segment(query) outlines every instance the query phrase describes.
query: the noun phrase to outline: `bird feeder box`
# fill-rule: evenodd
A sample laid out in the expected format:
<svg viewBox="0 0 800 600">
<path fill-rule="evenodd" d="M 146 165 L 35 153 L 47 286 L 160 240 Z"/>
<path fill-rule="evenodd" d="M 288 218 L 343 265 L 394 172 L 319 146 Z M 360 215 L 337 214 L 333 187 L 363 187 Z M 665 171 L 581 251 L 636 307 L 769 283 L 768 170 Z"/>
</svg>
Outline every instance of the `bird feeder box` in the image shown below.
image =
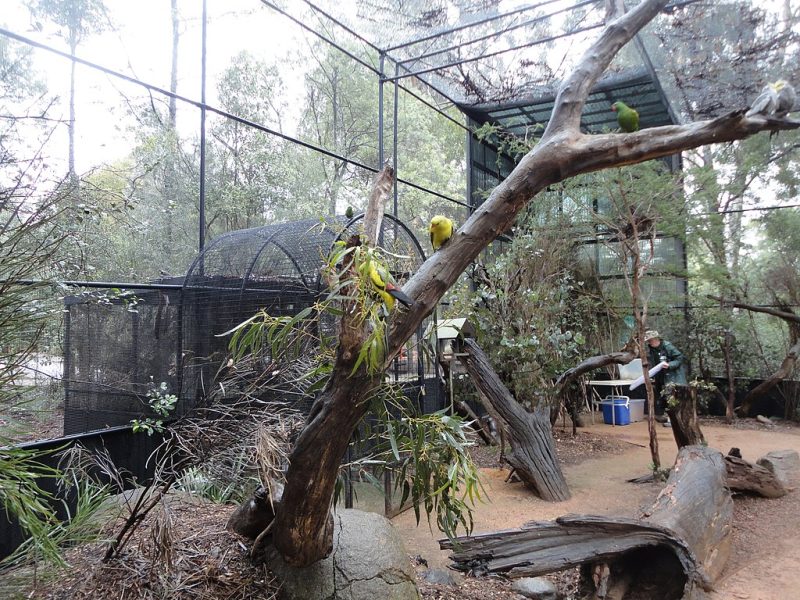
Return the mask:
<svg viewBox="0 0 800 600">
<path fill-rule="evenodd" d="M 451 363 L 458 356 L 458 339 L 475 336 L 475 327 L 465 318 L 441 319 L 436 327 L 437 350 L 441 359 Z"/>
</svg>

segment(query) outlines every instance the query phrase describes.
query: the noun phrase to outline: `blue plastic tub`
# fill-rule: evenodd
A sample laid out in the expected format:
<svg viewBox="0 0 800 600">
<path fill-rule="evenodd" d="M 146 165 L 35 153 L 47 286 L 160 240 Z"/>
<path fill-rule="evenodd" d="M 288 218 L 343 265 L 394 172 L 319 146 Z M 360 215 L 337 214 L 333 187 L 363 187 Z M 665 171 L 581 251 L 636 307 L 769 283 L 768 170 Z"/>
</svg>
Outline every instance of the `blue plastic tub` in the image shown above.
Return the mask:
<svg viewBox="0 0 800 600">
<path fill-rule="evenodd" d="M 608 396 L 601 402 L 604 424 L 623 425 L 627 425 L 631 423 L 630 405 L 630 401 L 628 397 Z"/>
</svg>

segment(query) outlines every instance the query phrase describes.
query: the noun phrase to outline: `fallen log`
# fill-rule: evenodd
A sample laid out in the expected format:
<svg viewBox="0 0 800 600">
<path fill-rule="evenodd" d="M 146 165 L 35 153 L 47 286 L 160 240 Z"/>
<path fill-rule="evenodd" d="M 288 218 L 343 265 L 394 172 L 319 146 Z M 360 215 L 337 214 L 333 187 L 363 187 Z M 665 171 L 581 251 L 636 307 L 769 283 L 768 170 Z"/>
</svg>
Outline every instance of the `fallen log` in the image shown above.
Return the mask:
<svg viewBox="0 0 800 600">
<path fill-rule="evenodd" d="M 777 498 L 786 495 L 786 489 L 775 473 L 764 467 L 757 464 L 753 464 L 739 457 L 730 454 L 725 457 L 728 484 L 732 492 L 751 493 L 770 498 Z"/>
<path fill-rule="evenodd" d="M 570 493 L 558 461 L 550 421 L 549 408 L 540 406 L 532 412 L 528 412 L 519 404 L 491 366 L 488 357 L 473 339 L 468 338 L 463 341 L 459 356 L 479 391 L 487 400 L 501 420 L 500 426 L 508 433 L 510 451 L 506 456 L 507 462 L 515 469 L 518 476 L 541 498 L 548 501 L 562 501 L 570 498 Z"/>
<path fill-rule="evenodd" d="M 712 583 L 721 573 L 730 551 L 732 501 L 726 485 L 725 465 L 721 453 L 703 446 L 687 446 L 680 451 L 671 475 L 652 507 L 639 519 L 581 515 L 567 515 L 552 522 L 527 524 L 523 528 L 439 541 L 442 548 L 454 550 L 451 559 L 456 569 L 478 573 L 502 573 L 512 577 L 535 576 L 578 566 L 582 568 L 582 587 L 596 591 L 600 586 L 616 597 L 632 596 L 656 600 L 704 598 Z"/>
</svg>

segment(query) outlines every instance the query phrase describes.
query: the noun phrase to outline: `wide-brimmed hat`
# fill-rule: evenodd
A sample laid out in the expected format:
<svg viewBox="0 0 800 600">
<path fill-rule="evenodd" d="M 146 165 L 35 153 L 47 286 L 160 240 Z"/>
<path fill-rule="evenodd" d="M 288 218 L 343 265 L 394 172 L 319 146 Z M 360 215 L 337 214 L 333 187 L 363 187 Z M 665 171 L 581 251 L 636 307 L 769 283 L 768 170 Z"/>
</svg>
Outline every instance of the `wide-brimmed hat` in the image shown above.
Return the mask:
<svg viewBox="0 0 800 600">
<path fill-rule="evenodd" d="M 647 342 L 652 339 L 659 338 L 660 338 L 660 335 L 658 331 L 654 330 L 647 330 L 645 333 L 644 337 L 644 341 Z"/>
</svg>

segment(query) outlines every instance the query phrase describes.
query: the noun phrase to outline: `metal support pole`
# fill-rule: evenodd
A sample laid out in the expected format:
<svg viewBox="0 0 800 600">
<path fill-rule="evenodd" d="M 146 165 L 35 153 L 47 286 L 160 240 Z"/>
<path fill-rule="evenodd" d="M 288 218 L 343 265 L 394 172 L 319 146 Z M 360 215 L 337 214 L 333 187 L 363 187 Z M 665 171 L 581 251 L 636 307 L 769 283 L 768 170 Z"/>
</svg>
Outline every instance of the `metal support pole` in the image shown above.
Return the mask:
<svg viewBox="0 0 800 600">
<path fill-rule="evenodd" d="M 398 103 L 399 97 L 398 80 L 395 78 L 394 82 L 394 95 L 393 118 L 393 165 L 394 175 L 393 198 L 393 216 L 398 217 L 398 190 L 397 186 L 398 176 L 398 163 L 397 159 L 398 153 L 398 118 L 399 112 Z M 395 77 L 399 74 L 399 64 L 395 62 Z"/>
<path fill-rule="evenodd" d="M 378 163 L 377 168 L 379 172 L 383 168 L 384 160 L 384 122 L 383 118 L 384 112 L 384 86 L 385 76 L 384 72 L 385 60 L 385 53 L 381 52 L 379 62 L 379 72 L 378 117 Z"/>
<path fill-rule="evenodd" d="M 205 243 L 205 229 L 206 225 L 205 208 L 205 188 L 206 166 L 206 96 L 207 42 L 207 0 L 203 0 L 202 5 L 201 73 L 200 136 L 199 197 L 199 238 L 198 242 L 199 252 L 203 251 Z"/>
</svg>

